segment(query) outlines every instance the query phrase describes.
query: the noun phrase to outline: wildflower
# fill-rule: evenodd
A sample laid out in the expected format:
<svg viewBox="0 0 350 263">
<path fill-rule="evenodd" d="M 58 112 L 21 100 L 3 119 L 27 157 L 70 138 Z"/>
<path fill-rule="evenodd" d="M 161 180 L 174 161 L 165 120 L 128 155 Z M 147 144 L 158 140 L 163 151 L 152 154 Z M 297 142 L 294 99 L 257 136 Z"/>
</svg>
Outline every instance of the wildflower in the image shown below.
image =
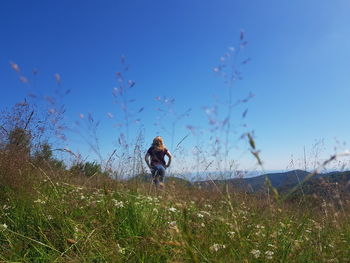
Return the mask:
<svg viewBox="0 0 350 263">
<path fill-rule="evenodd" d="M 118 243 L 117 245 L 118 253 L 123 254 L 125 254 L 125 250 L 127 249 L 121 247 Z"/>
<path fill-rule="evenodd" d="M 114 202 L 115 207 L 119 208 L 123 208 L 124 206 L 124 205 L 123 201 L 119 201 L 114 199 L 111 200 Z"/>
<path fill-rule="evenodd" d="M 206 211 L 201 211 L 199 212 L 205 215 L 210 216 L 210 213 Z"/>
<path fill-rule="evenodd" d="M 204 223 L 203 223 L 201 223 L 201 227 L 203 227 L 204 229 L 205 225 Z"/>
<path fill-rule="evenodd" d="M 267 259 L 272 259 L 273 258 L 274 252 L 272 251 L 267 251 L 266 250 L 265 255 Z"/>
<path fill-rule="evenodd" d="M 226 245 L 220 244 L 214 243 L 216 244 L 213 244 L 210 248 L 209 247 L 210 251 L 215 252 L 219 251 L 218 250 L 226 248 Z"/>
<path fill-rule="evenodd" d="M 250 252 L 255 258 L 259 258 L 261 254 L 261 252 L 259 250 L 255 249 L 254 249 Z"/>
<path fill-rule="evenodd" d="M 233 231 L 229 231 L 228 233 L 227 231 L 228 236 L 232 239 L 234 238 L 235 234 L 235 232 Z"/>
<path fill-rule="evenodd" d="M 203 218 L 205 216 L 203 214 L 199 213 L 197 213 L 197 215 L 199 218 Z"/>
<path fill-rule="evenodd" d="M 0 224 L 0 230 L 6 230 L 8 227 L 6 223 L 2 224 Z"/>
<path fill-rule="evenodd" d="M 45 204 L 46 202 L 44 200 L 38 199 L 33 202 L 36 203 Z"/>
<path fill-rule="evenodd" d="M 173 207 L 172 207 L 168 209 L 169 211 L 174 213 L 177 212 L 177 209 Z"/>
</svg>

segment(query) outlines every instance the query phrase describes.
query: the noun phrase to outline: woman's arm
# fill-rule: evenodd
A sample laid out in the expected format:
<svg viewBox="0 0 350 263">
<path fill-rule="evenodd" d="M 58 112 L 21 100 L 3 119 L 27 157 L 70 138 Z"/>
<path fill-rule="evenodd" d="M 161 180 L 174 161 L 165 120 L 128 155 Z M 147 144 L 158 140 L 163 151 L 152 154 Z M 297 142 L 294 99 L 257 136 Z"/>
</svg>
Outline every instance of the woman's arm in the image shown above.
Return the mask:
<svg viewBox="0 0 350 263">
<path fill-rule="evenodd" d="M 168 157 L 168 163 L 166 165 L 167 169 L 170 165 L 172 160 L 172 156 L 170 152 L 168 151 L 167 150 L 166 154 Z"/>
<path fill-rule="evenodd" d="M 145 157 L 145 161 L 148 167 L 151 169 L 151 167 L 149 161 L 150 154 L 148 153 L 146 153 Z"/>
</svg>

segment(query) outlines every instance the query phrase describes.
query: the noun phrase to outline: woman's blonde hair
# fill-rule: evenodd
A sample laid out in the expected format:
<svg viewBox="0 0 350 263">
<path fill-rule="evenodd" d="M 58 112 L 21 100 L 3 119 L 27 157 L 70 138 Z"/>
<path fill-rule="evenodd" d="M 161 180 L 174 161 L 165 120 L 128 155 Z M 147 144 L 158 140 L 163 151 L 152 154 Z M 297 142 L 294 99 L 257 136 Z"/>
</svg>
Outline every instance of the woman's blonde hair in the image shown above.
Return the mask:
<svg viewBox="0 0 350 263">
<path fill-rule="evenodd" d="M 154 138 L 153 141 L 152 146 L 157 150 L 164 150 L 165 148 L 165 147 L 162 137 L 158 136 Z"/>
</svg>

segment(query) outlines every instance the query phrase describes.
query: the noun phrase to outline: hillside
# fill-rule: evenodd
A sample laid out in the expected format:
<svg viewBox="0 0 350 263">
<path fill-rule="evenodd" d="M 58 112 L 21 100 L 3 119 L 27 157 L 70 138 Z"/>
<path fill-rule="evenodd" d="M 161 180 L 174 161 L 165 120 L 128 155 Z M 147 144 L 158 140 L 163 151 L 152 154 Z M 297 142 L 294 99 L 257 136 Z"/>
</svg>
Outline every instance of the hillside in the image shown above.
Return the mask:
<svg viewBox="0 0 350 263">
<path fill-rule="evenodd" d="M 239 191 L 256 192 L 264 190 L 266 186 L 265 179 L 268 178 L 274 188 L 281 192 L 286 192 L 298 185 L 311 173 L 301 170 L 293 170 L 281 173 L 271 173 L 249 178 L 238 178 L 219 180 L 210 180 L 194 182 L 194 185 L 198 187 L 208 189 L 212 188 L 214 184 L 219 185 L 227 184 Z M 325 191 L 324 187 L 331 187 L 331 184 L 338 184 L 341 186 L 347 186 L 346 189 L 349 190 L 350 172 L 333 172 L 322 174 L 318 174 L 314 176 L 303 185 L 304 193 L 313 194 L 317 192 L 321 193 Z"/>
</svg>

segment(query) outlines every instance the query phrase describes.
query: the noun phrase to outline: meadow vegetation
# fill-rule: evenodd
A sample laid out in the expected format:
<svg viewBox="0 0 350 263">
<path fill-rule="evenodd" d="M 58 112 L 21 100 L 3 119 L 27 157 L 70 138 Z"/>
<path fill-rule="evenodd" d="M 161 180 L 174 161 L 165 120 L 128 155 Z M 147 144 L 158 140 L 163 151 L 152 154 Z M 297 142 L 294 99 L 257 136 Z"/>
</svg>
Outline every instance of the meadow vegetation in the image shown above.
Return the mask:
<svg viewBox="0 0 350 263">
<path fill-rule="evenodd" d="M 304 202 L 276 202 L 264 194 L 254 195 L 231 191 L 225 188 L 206 190 L 169 182 L 164 190 L 157 190 L 148 183 L 119 181 L 113 180 L 102 174 L 95 174 L 92 178 L 64 170 L 44 169 L 28 163 L 21 170 L 13 171 L 11 179 L 4 180 L 4 173 L 1 171 L 0 212 L 0 260 L 4 262 L 349 262 L 350 230 L 349 212 L 350 204 L 349 200 L 344 200 L 341 207 L 329 200 L 311 204 Z M 9 180 L 13 180 L 14 185 L 8 184 Z"/>
<path fill-rule="evenodd" d="M 117 148 L 107 158 L 103 158 L 98 143 L 97 127 L 98 123 L 91 114 L 80 116 L 81 121 L 87 121 L 87 142 L 98 158 L 98 161 L 88 161 L 67 148 L 54 148 L 53 138 L 65 139 L 63 120 L 64 107 L 57 104 L 57 100 L 47 99 L 48 105 L 46 110 L 41 110 L 26 100 L 16 105 L 14 109 L 2 113 L 0 125 L 0 262 L 191 262 L 350 262 L 350 200 L 346 194 L 340 198 L 309 198 L 302 193 L 299 198 L 294 195 L 290 198 L 280 196 L 267 180 L 264 191 L 253 193 L 238 191 L 222 183 L 206 189 L 172 178 L 167 178 L 165 189 L 157 189 L 147 180 L 120 180 L 127 175 L 146 176 L 143 161 L 145 149 L 142 129 L 138 125 L 143 107 L 134 105 L 128 94 L 129 90 L 135 86 L 135 82 L 126 77 L 128 66 L 122 56 L 123 71 L 116 73 L 119 86 L 113 90 L 113 95 L 122 115 L 118 129 Z M 242 122 L 239 126 L 245 130 L 239 138 L 244 140 L 259 167 L 264 167 L 252 133 L 243 122 L 247 113 L 246 104 L 253 96 L 250 92 L 245 98 L 235 101 L 232 86 L 243 77 L 238 66 L 245 65 L 250 59 L 239 59 L 247 42 L 242 31 L 237 48 L 232 48 L 220 59 L 220 63 L 213 71 L 223 77 L 227 86 L 228 101 L 204 108 L 208 123 L 208 143 L 202 149 L 200 140 L 196 147 L 193 171 L 205 171 L 210 168 L 235 174 L 236 164 L 230 157 L 237 140 L 231 140 L 232 136 L 238 137 L 233 121 L 237 107 Z M 171 135 L 171 148 L 175 158 L 185 155 L 180 144 L 186 137 L 175 140 L 179 120 L 188 116 L 190 110 L 178 114 L 173 108 L 174 100 L 164 97 L 156 97 L 157 102 L 161 103 L 159 127 Z M 56 152 L 62 152 L 73 158 L 70 162 L 58 160 Z M 21 81 L 29 84 L 16 63 L 10 66 L 18 73 Z M 189 132 L 199 136 L 201 129 L 193 125 L 186 125 Z M 56 73 L 56 81 L 62 93 L 61 78 Z M 336 156 L 322 163 L 325 165 L 334 160 Z M 132 130 L 140 131 L 135 138 Z M 301 189 L 294 188 L 295 193 Z"/>
</svg>

